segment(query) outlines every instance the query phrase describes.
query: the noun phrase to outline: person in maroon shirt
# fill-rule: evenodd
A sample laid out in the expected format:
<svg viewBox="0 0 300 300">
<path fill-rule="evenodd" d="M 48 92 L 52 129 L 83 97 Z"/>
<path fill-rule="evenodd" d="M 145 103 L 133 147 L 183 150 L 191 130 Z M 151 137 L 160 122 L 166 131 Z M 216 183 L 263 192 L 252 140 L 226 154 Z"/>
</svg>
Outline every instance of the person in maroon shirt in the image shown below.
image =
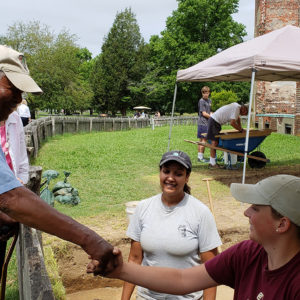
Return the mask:
<svg viewBox="0 0 300 300">
<path fill-rule="evenodd" d="M 250 240 L 242 242 L 228 249 L 200 266 L 184 269 L 178 269 L 154 267 L 145 267 L 132 263 L 123 263 L 120 250 L 115 247 L 114 252 L 119 258 L 119 267 L 109 274 L 109 277 L 118 278 L 159 292 L 173 294 L 187 294 L 197 290 L 205 289 L 214 286 L 224 284 L 234 288 L 234 300 L 255 300 L 259 299 L 268 300 L 293 300 L 300 299 L 300 177 L 288 175 L 276 175 L 259 181 L 256 185 L 231 183 L 231 193 L 239 201 L 251 204 L 251 206 L 245 210 L 244 215 L 249 218 L 250 228 Z M 97 273 L 98 261 L 91 261 L 88 266 L 87 271 Z"/>
</svg>

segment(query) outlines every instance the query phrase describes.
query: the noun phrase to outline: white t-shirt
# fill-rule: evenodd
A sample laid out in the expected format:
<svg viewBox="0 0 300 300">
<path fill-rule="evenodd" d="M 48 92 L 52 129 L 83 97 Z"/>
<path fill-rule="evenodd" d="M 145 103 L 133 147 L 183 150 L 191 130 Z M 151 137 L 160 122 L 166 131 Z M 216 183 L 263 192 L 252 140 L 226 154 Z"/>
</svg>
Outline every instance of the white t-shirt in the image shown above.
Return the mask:
<svg viewBox="0 0 300 300">
<path fill-rule="evenodd" d="M 221 125 L 225 124 L 231 121 L 232 119 L 237 120 L 240 114 L 240 109 L 241 107 L 242 106 L 237 103 L 232 103 L 221 107 L 215 112 L 213 113 L 211 117 L 217 122 Z"/>
<path fill-rule="evenodd" d="M 29 108 L 26 104 L 20 104 L 17 109 L 17 111 L 20 117 L 29 118 L 31 118 L 31 116 Z"/>
<path fill-rule="evenodd" d="M 18 113 L 15 111 L 10 114 L 8 118 L 5 122 L 7 138 L 7 142 L 9 143 L 9 153 L 11 157 L 14 172 L 17 178 L 20 178 L 25 185 L 28 181 L 29 173 L 29 163 L 28 159 L 23 126 L 22 122 Z"/>
<path fill-rule="evenodd" d="M 186 194 L 183 200 L 177 205 L 172 207 L 168 207 L 163 204 L 161 200 L 161 193 L 155 196 L 141 201 L 137 207 L 129 225 L 127 232 L 127 236 L 136 241 L 141 243 L 144 254 L 142 265 L 149 266 L 158 266 L 178 268 L 186 268 L 201 264 L 198 252 L 205 252 L 213 249 L 221 245 L 221 241 L 216 226 L 214 219 L 208 207 L 197 199 L 190 195 Z M 138 295 L 146 299 L 170 299 L 174 300 L 185 299 L 199 299 L 203 292 L 201 291 L 187 295 L 181 296 L 170 295 L 158 293 L 138 286 Z"/>
</svg>

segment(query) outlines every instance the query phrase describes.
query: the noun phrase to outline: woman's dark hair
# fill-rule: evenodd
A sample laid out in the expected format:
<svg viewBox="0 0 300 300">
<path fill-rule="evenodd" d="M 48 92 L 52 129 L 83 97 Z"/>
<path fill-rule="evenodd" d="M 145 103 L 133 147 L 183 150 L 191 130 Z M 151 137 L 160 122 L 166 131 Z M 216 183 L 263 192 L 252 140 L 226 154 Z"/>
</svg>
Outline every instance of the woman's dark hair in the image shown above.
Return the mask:
<svg viewBox="0 0 300 300">
<path fill-rule="evenodd" d="M 185 189 L 183 189 L 185 193 L 190 194 L 191 194 L 191 187 L 186 183 L 185 182 L 184 188 Z M 172 161 L 168 161 L 168 162 L 158 168 L 161 170 L 163 166 L 167 167 Z M 189 168 L 185 168 L 186 170 L 186 175 L 189 176 L 191 172 L 191 169 Z M 174 162 L 176 162 L 175 160 Z"/>
<path fill-rule="evenodd" d="M 271 210 L 272 214 L 275 219 L 279 219 L 285 216 L 282 215 L 278 212 L 272 207 L 271 206 Z M 300 226 L 299 226 L 292 222 L 296 227 L 298 236 L 299 240 L 300 238 Z"/>
</svg>

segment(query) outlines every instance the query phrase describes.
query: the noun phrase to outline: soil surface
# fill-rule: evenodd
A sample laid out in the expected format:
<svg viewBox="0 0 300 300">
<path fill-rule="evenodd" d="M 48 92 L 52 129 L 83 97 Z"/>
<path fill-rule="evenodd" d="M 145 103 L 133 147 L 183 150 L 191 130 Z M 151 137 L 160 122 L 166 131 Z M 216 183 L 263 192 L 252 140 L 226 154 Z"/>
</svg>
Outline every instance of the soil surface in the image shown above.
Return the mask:
<svg viewBox="0 0 300 300">
<path fill-rule="evenodd" d="M 118 280 L 99 277 L 94 277 L 90 274 L 86 274 L 86 266 L 89 261 L 86 254 L 77 246 L 57 239 L 58 246 L 52 246 L 59 266 L 59 271 L 66 291 L 68 300 L 120 300 L 122 281 Z M 214 211 L 216 223 L 223 243 L 222 250 L 223 251 L 232 245 L 248 238 L 248 220 L 243 214 L 244 210 L 249 206 L 240 203 L 228 195 L 215 195 L 213 188 L 211 190 L 213 207 L 210 206 L 210 202 L 207 195 L 194 195 Z M 124 216 L 120 217 L 112 216 L 104 221 L 101 216 L 95 217 L 88 221 L 84 220 L 85 224 L 98 233 L 114 245 L 118 246 L 122 251 L 125 260 L 127 260 L 130 247 L 130 241 L 126 236 L 126 230 L 128 223 L 124 208 Z M 300 175 L 300 166 L 277 168 L 247 171 L 247 178 L 246 183 L 254 183 L 266 177 L 277 174 L 285 174 Z M 204 173 L 209 175 L 214 181 L 218 181 L 228 185 L 232 182 L 241 182 L 241 170 L 215 170 Z M 218 300 L 226 300 L 233 299 L 233 291 L 229 288 L 222 286 L 218 288 Z M 196 182 L 199 172 L 196 167 L 193 176 L 190 181 L 193 189 L 193 182 Z M 65 250 L 61 250 L 61 243 L 65 243 L 63 249 Z M 133 295 L 132 299 L 136 299 Z M 211 185 L 214 185 L 212 180 Z"/>
</svg>

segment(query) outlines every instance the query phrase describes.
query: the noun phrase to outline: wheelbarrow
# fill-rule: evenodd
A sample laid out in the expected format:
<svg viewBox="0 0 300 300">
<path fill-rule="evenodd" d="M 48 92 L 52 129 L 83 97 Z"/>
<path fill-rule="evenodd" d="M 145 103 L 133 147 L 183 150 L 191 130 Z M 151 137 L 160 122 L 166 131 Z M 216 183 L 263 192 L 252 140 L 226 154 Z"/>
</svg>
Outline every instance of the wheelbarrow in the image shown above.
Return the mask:
<svg viewBox="0 0 300 300">
<path fill-rule="evenodd" d="M 190 143 L 199 144 L 206 147 L 211 148 L 225 152 L 231 154 L 236 155 L 243 158 L 245 154 L 244 153 L 246 132 L 241 133 L 234 130 L 222 130 L 219 135 L 215 136 L 219 138 L 219 143 L 217 147 L 213 146 L 209 143 L 197 142 L 186 140 L 185 141 Z M 264 153 L 259 151 L 254 151 L 265 139 L 274 130 L 268 129 L 262 130 L 249 130 L 248 154 L 248 163 L 251 168 L 263 168 L 267 162 L 271 162 L 266 157 Z"/>
</svg>

